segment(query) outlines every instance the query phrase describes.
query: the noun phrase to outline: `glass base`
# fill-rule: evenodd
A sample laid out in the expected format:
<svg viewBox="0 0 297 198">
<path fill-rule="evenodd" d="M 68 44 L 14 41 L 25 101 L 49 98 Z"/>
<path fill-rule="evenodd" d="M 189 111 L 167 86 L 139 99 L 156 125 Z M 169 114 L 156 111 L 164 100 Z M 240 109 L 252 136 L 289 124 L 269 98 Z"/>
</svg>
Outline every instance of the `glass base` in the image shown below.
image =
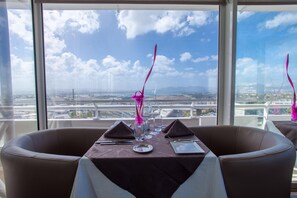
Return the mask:
<svg viewBox="0 0 297 198">
<path fill-rule="evenodd" d="M 150 132 L 150 134 L 155 135 L 161 134 L 159 133 L 163 130 L 159 128 L 156 128 Z"/>
<path fill-rule="evenodd" d="M 141 142 L 144 141 L 144 136 L 138 136 L 140 137 L 136 136 L 135 135 L 135 139 L 137 142 Z"/>
</svg>

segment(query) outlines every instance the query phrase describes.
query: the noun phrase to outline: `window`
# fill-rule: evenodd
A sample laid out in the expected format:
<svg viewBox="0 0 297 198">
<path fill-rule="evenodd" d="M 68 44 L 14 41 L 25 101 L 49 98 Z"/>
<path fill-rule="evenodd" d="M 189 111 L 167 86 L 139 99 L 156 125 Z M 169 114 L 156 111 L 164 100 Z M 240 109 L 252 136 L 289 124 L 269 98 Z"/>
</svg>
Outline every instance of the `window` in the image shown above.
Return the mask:
<svg viewBox="0 0 297 198">
<path fill-rule="evenodd" d="M 155 116 L 160 116 L 169 121 L 178 117 L 190 123 L 199 123 L 216 124 L 217 85 L 218 73 L 218 6 L 212 6 L 207 9 L 198 7 L 194 9 L 172 10 L 140 8 L 136 9 L 106 9 L 96 5 L 84 10 L 68 9 L 58 5 L 51 9 L 52 4 L 44 4 L 45 57 L 48 113 L 49 127 L 66 126 L 87 125 L 104 125 L 105 122 L 117 119 L 134 120 L 134 103 L 130 98 L 136 91 L 141 90 L 152 61 L 154 45 L 158 45 L 156 61 L 153 71 L 146 85 L 145 92 L 146 104 L 153 108 Z M 112 123 L 108 122 L 107 127 Z"/>
<path fill-rule="evenodd" d="M 295 85 L 297 77 L 296 68 L 297 58 L 296 54 L 297 50 L 296 28 L 297 22 L 297 12 L 292 10 L 292 6 L 264 7 L 252 7 L 246 6 L 239 8 L 237 28 L 237 55 L 236 74 L 235 117 L 235 124 L 248 126 L 246 125 L 263 128 L 267 118 L 272 121 L 285 120 L 290 120 L 290 113 L 293 96 L 293 92 L 286 75 L 285 65 L 286 61 L 286 54 L 290 55 L 289 73 Z M 296 175 L 297 171 L 295 166 L 292 179 L 294 188 L 296 189 L 297 179 Z"/>
<path fill-rule="evenodd" d="M 290 53 L 290 60 L 289 73 L 294 82 L 296 82 L 296 64 L 297 60 L 296 51 L 296 29 L 297 19 L 296 21 L 297 12 L 291 10 L 295 6 L 279 6 L 275 7 L 271 6 L 242 6 L 238 8 L 237 33 L 236 81 L 235 110 L 235 123 L 241 125 L 248 125 L 263 128 L 267 117 L 271 120 L 279 120 L 290 119 L 290 106 L 293 96 L 293 91 L 287 79 L 285 67 L 286 59 L 286 55 Z"/>
<path fill-rule="evenodd" d="M 146 111 L 151 111 L 154 116 L 163 118 L 168 122 L 179 117 L 188 125 L 215 125 L 217 120 L 218 78 L 223 74 L 218 74 L 219 34 L 219 5 L 138 5 L 58 4 L 42 3 L 43 13 L 44 49 L 46 89 L 46 99 L 48 128 L 95 126 L 107 127 L 119 119 L 133 122 L 134 116 L 134 103 L 130 98 L 136 91 L 141 90 L 147 73 L 151 65 L 154 45 L 158 45 L 157 57 L 154 69 L 146 85 L 145 94 Z M 234 121 L 235 125 L 251 126 L 263 128 L 266 120 L 289 120 L 290 106 L 293 95 L 285 73 L 285 56 L 290 53 L 290 74 L 296 86 L 296 68 L 297 58 L 296 54 L 297 8 L 294 4 L 287 6 L 238 6 L 237 25 L 236 70 L 235 81 L 235 106 Z M 35 69 L 42 66 L 35 66 L 33 41 L 32 10 L 30 3 L 22 2 L 0 4 L 0 97 L 0 135 L 3 146 L 5 136 L 8 139 L 18 134 L 37 130 L 36 101 L 40 99 L 36 97 L 35 84 L 36 78 Z M 232 30 L 227 28 L 225 39 L 231 35 Z M 234 94 L 227 91 L 223 96 Z M 227 105 L 220 109 L 232 108 Z M 208 1 L 213 4 L 222 2 Z M 35 21 L 36 26 L 41 25 Z M 228 96 L 223 100 L 229 100 Z"/>
<path fill-rule="evenodd" d="M 0 12 L 0 39 L 1 43 L 0 48 L 0 93 L 1 97 L 0 102 L 0 130 L 1 146 L 6 141 L 17 135 L 31 131 L 37 130 L 36 113 L 36 102 L 35 85 L 33 39 L 32 30 L 32 20 L 30 4 L 28 3 L 20 3 L 16 6 L 8 4 L 1 3 Z"/>
</svg>

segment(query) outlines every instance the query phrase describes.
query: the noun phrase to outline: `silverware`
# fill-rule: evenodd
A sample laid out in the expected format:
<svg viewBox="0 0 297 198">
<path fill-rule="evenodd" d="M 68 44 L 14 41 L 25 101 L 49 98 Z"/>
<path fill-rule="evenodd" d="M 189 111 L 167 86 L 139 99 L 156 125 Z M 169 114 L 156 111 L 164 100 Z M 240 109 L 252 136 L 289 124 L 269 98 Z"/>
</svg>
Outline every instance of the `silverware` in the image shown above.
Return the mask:
<svg viewBox="0 0 297 198">
<path fill-rule="evenodd" d="M 133 144 L 133 141 L 131 140 L 99 140 L 95 142 L 96 144 L 107 145 L 111 145 L 126 144 Z"/>
</svg>

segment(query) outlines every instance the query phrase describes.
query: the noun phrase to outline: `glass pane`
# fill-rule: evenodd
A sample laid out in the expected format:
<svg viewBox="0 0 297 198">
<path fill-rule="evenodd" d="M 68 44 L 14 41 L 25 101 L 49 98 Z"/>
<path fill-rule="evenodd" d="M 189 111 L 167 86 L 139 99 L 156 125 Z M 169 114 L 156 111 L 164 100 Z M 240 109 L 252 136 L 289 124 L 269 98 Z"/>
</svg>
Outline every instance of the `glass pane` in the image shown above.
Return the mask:
<svg viewBox="0 0 297 198">
<path fill-rule="evenodd" d="M 236 76 L 235 114 L 235 124 L 240 125 L 264 128 L 267 121 L 278 121 L 291 120 L 290 114 L 293 95 L 293 90 L 288 80 L 286 73 L 286 55 L 290 54 L 289 73 L 296 88 L 297 78 L 297 40 L 296 38 L 297 12 L 292 10 L 292 6 L 286 7 L 291 10 L 287 12 L 285 7 L 257 7 L 256 11 L 251 9 L 247 6 L 243 8 L 240 8 L 241 12 L 239 13 L 237 25 L 237 53 Z M 296 191 L 297 171 L 297 167 L 295 165 L 292 180 L 293 184 L 292 186 Z M 260 10 L 268 8 L 270 11 Z"/>
<path fill-rule="evenodd" d="M 237 27 L 237 53 L 236 76 L 235 114 L 235 124 L 240 125 L 246 125 L 263 128 L 267 119 L 274 120 L 290 120 L 290 116 L 293 92 L 286 75 L 286 70 L 285 66 L 286 60 L 286 55 L 290 54 L 289 74 L 296 85 L 297 77 L 297 70 L 296 68 L 297 58 L 296 54 L 297 50 L 296 28 L 297 20 L 296 21 L 297 12 L 290 11 L 284 11 L 284 6 L 280 12 L 277 7 L 270 7 L 275 11 L 265 11 L 267 6 L 264 7 L 258 6 L 256 10 L 249 10 L 248 6 L 239 9 Z"/>
<path fill-rule="evenodd" d="M 37 130 L 36 109 L 36 99 L 35 88 L 33 38 L 32 31 L 32 24 L 31 7 L 30 3 L 26 2 L 15 4 L 1 2 L 0 7 L 0 39 L 1 43 L 0 48 L 0 93 L 1 97 L 0 104 L 0 131 L 1 145 L 13 137 L 25 133 Z"/>
<path fill-rule="evenodd" d="M 72 10 L 57 6 L 53 9 L 44 9 L 45 52 L 47 88 L 47 97 L 49 127 L 100 126 L 108 126 L 116 120 L 124 120 L 132 123 L 135 116 L 134 101 L 130 98 L 135 92 L 141 90 L 148 72 L 152 63 L 154 44 L 158 45 L 156 63 L 145 87 L 145 110 L 157 117 L 162 117 L 166 123 L 179 118 L 189 125 L 206 124 L 216 124 L 218 48 L 218 7 L 214 10 L 124 10 L 105 10 L 97 5 L 97 10 Z M 44 7 L 50 7 L 47 3 Z"/>
</svg>

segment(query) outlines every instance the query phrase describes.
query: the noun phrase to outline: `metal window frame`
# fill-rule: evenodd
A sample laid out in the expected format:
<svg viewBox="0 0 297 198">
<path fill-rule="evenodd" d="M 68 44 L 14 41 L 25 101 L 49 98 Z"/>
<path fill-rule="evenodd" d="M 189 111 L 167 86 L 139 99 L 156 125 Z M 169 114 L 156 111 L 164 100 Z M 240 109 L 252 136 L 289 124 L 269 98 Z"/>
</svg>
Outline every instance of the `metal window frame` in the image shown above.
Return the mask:
<svg viewBox="0 0 297 198">
<path fill-rule="evenodd" d="M 32 10 L 33 32 L 34 57 L 35 69 L 35 83 L 36 95 L 37 117 L 37 126 L 38 130 L 46 129 L 48 128 L 47 115 L 47 111 L 46 88 L 46 82 L 45 67 L 44 44 L 43 20 L 43 18 L 42 3 L 36 3 L 35 4 L 33 0 L 31 0 Z"/>
<path fill-rule="evenodd" d="M 235 82 L 236 60 L 236 35 L 237 13 L 237 0 L 229 0 L 226 5 L 221 5 L 219 13 L 219 50 L 218 83 L 218 102 L 217 125 L 234 125 L 235 98 Z"/>
</svg>

